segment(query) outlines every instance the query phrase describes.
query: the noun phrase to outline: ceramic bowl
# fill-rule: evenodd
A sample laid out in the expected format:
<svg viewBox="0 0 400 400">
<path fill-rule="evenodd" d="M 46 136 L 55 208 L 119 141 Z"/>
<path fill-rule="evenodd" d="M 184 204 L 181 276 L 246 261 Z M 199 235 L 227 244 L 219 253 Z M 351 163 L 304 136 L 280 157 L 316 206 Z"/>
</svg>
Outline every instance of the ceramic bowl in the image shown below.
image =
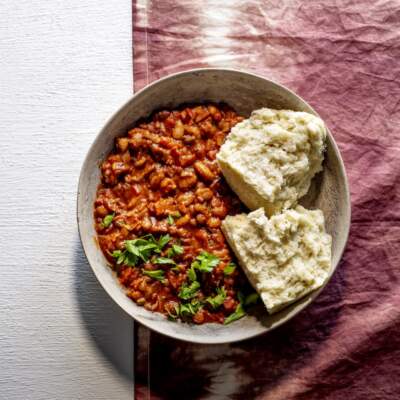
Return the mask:
<svg viewBox="0 0 400 400">
<path fill-rule="evenodd" d="M 314 110 L 301 98 L 285 87 L 255 74 L 235 70 L 221 69 L 196 69 L 168 76 L 153 83 L 137 93 L 111 117 L 94 141 L 83 164 L 79 182 L 77 211 L 79 228 L 82 244 L 88 260 L 97 278 L 105 290 L 118 305 L 137 321 L 151 329 L 165 335 L 182 340 L 199 343 L 222 343 L 233 342 L 253 337 L 277 327 L 288 321 L 313 301 L 322 289 L 312 293 L 280 312 L 270 316 L 261 305 L 257 307 L 247 316 L 229 325 L 223 325 L 211 323 L 198 325 L 170 321 L 160 314 L 148 311 L 138 306 L 125 295 L 124 289 L 119 283 L 95 240 L 96 233 L 94 228 L 93 207 L 97 187 L 100 181 L 99 165 L 112 149 L 116 137 L 124 135 L 140 118 L 149 116 L 153 111 L 164 108 L 173 109 L 185 103 L 223 102 L 231 106 L 241 115 L 248 117 L 253 110 L 263 107 L 304 111 L 316 114 Z M 342 158 L 331 134 L 329 133 L 323 171 L 314 180 L 311 190 L 302 203 L 309 207 L 315 207 L 323 210 L 326 220 L 326 229 L 333 237 L 331 277 L 334 272 L 342 255 L 348 236 L 350 221 L 350 206 L 348 185 Z"/>
</svg>

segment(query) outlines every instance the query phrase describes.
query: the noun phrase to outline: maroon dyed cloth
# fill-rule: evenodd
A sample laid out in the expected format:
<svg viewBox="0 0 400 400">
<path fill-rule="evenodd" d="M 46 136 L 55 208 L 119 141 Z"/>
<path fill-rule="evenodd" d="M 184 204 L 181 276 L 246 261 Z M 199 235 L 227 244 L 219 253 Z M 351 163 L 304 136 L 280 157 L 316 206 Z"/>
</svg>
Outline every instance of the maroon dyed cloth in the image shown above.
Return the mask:
<svg viewBox="0 0 400 400">
<path fill-rule="evenodd" d="M 351 400 L 400 399 L 400 82 L 400 1 L 380 0 L 284 0 L 272 1 L 250 0 L 202 1 L 174 0 L 155 1 L 137 0 L 134 4 L 134 70 L 135 90 L 168 73 L 201 66 L 220 66 L 252 70 L 288 86 L 306 99 L 327 122 L 342 152 L 350 183 L 352 202 L 352 226 L 347 249 L 335 275 L 315 303 L 284 326 L 255 339 L 229 345 L 207 346 L 182 343 L 150 332 L 136 324 L 136 399 L 273 399 L 279 400 L 302 399 L 346 399 Z"/>
</svg>

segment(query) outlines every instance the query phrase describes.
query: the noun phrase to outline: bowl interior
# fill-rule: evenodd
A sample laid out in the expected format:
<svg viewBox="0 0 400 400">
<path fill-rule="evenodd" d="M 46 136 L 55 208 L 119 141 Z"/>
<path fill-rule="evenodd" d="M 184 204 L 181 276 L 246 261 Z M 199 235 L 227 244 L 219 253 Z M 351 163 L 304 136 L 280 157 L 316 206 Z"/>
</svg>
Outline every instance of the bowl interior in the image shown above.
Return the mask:
<svg viewBox="0 0 400 400">
<path fill-rule="evenodd" d="M 82 243 L 89 262 L 95 274 L 106 291 L 128 314 L 151 329 L 178 339 L 201 343 L 221 343 L 242 340 L 267 331 L 287 321 L 311 302 L 319 293 L 321 289 L 311 294 L 275 315 L 269 316 L 262 306 L 256 307 L 251 314 L 227 326 L 216 324 L 192 325 L 169 321 L 160 314 L 152 313 L 137 305 L 128 298 L 107 263 L 95 239 L 96 233 L 94 229 L 93 204 L 100 177 L 99 165 L 113 147 L 114 139 L 125 134 L 139 118 L 147 117 L 155 110 L 163 108 L 171 109 L 186 103 L 223 102 L 231 106 L 241 115 L 248 117 L 251 111 L 262 107 L 285 108 L 300 111 L 315 112 L 305 101 L 284 87 L 256 75 L 232 70 L 205 69 L 190 71 L 170 76 L 152 84 L 138 93 L 121 108 L 108 122 L 98 136 L 90 149 L 82 169 L 78 191 L 78 222 Z M 312 188 L 302 202 L 306 207 L 323 209 L 326 220 L 326 227 L 333 239 L 331 276 L 340 260 L 347 239 L 350 220 L 350 208 L 348 186 L 343 164 L 339 152 L 331 134 L 329 134 L 323 172 L 314 178 Z"/>
</svg>

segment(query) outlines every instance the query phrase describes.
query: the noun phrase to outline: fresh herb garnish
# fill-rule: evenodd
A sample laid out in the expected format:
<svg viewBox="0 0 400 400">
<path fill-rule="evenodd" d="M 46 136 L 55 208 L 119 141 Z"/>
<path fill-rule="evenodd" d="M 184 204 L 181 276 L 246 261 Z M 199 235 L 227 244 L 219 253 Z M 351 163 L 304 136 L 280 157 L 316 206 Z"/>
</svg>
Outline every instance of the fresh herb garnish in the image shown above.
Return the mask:
<svg viewBox="0 0 400 400">
<path fill-rule="evenodd" d="M 116 259 L 116 263 L 119 264 L 120 264 L 124 261 L 125 255 L 124 257 L 124 252 L 123 252 L 120 250 L 114 250 L 111 256 Z"/>
<path fill-rule="evenodd" d="M 188 304 L 181 304 L 180 307 L 180 314 L 182 317 L 187 316 L 191 316 L 195 314 L 195 312 L 191 304 L 190 303 Z"/>
<path fill-rule="evenodd" d="M 179 255 L 183 253 L 184 250 L 182 246 L 175 244 L 173 244 L 172 247 L 175 254 L 179 254 Z"/>
<path fill-rule="evenodd" d="M 112 222 L 115 215 L 115 212 L 104 217 L 103 221 L 102 219 L 101 225 L 104 229 L 105 228 L 109 227 Z"/>
<path fill-rule="evenodd" d="M 250 294 L 245 297 L 240 291 L 238 294 L 239 303 L 234 312 L 227 317 L 224 322 L 224 324 L 228 324 L 241 318 L 245 316 L 246 314 L 245 307 L 254 304 L 258 301 L 259 297 L 258 293 L 255 292 Z"/>
<path fill-rule="evenodd" d="M 174 256 L 182 254 L 184 250 L 182 246 L 175 244 L 174 243 L 170 249 L 168 249 L 167 254 L 168 257 L 174 257 Z"/>
<path fill-rule="evenodd" d="M 236 269 L 236 265 L 232 262 L 231 262 L 224 268 L 224 272 L 223 270 L 225 276 L 231 275 L 235 270 Z"/>
<path fill-rule="evenodd" d="M 168 234 L 166 235 L 162 235 L 158 241 L 158 245 L 160 250 L 162 250 L 165 246 L 171 239 L 171 238 Z"/>
<path fill-rule="evenodd" d="M 194 299 L 189 303 L 181 304 L 179 309 L 179 313 L 181 317 L 193 317 L 199 310 L 202 306 L 202 303 L 196 299 Z"/>
<path fill-rule="evenodd" d="M 154 264 L 174 265 L 176 264 L 174 260 L 170 258 L 163 257 L 159 257 L 154 260 Z"/>
<path fill-rule="evenodd" d="M 153 253 L 161 253 L 162 249 L 171 239 L 169 235 L 162 235 L 157 242 L 153 235 L 149 234 L 142 237 L 130 240 L 125 240 L 125 250 L 116 250 L 112 253 L 112 257 L 116 259 L 116 264 L 125 264 L 131 266 L 136 266 L 140 261 L 147 262 Z"/>
<path fill-rule="evenodd" d="M 231 314 L 226 318 L 225 317 L 224 324 L 226 325 L 243 317 L 247 314 L 246 313 L 243 307 L 243 303 L 239 303 L 234 312 Z"/>
<path fill-rule="evenodd" d="M 129 253 L 125 250 L 124 251 L 118 250 L 116 250 L 111 254 L 114 259 L 115 257 L 117 265 L 123 264 L 131 266 L 135 266 L 137 262 L 137 256 L 134 255 Z"/>
<path fill-rule="evenodd" d="M 130 266 L 135 266 L 138 262 L 138 258 L 133 254 L 131 254 L 127 252 L 125 254 L 125 258 L 123 263 Z"/>
<path fill-rule="evenodd" d="M 255 292 L 252 293 L 246 296 L 244 302 L 244 306 L 248 306 L 254 304 L 256 304 L 259 298 L 259 294 Z"/>
<path fill-rule="evenodd" d="M 167 219 L 168 223 L 168 224 L 173 225 L 174 223 L 174 219 L 177 218 L 181 217 L 181 215 L 179 211 L 175 211 L 177 212 L 174 212 L 168 215 Z"/>
<path fill-rule="evenodd" d="M 153 251 L 157 250 L 158 247 L 157 244 L 146 239 L 138 238 L 139 239 L 127 240 L 125 242 L 125 247 L 128 252 L 140 258 L 145 262 L 147 262 L 149 258 Z"/>
<path fill-rule="evenodd" d="M 154 279 L 161 281 L 163 281 L 165 277 L 164 275 L 164 271 L 162 270 L 146 270 L 142 269 L 142 273 Z"/>
<path fill-rule="evenodd" d="M 187 274 L 187 275 L 190 281 L 195 281 L 197 280 L 197 276 L 193 266 L 192 266 L 188 269 Z"/>
<path fill-rule="evenodd" d="M 227 295 L 225 290 L 222 286 L 222 288 L 217 288 L 217 295 L 213 297 L 210 297 L 212 296 L 206 298 L 206 302 L 208 302 L 211 306 L 214 310 L 215 309 L 222 305 Z"/>
<path fill-rule="evenodd" d="M 195 260 L 191 265 L 192 266 L 201 272 L 205 272 L 210 273 L 214 268 L 214 267 L 218 265 L 220 261 L 220 259 L 214 255 L 205 251 L 203 251 L 197 256 Z"/>
<path fill-rule="evenodd" d="M 185 282 L 181 287 L 178 296 L 182 299 L 186 300 L 190 299 L 196 295 L 198 290 L 200 289 L 200 284 L 198 281 L 194 281 L 189 285 L 188 286 Z"/>
</svg>

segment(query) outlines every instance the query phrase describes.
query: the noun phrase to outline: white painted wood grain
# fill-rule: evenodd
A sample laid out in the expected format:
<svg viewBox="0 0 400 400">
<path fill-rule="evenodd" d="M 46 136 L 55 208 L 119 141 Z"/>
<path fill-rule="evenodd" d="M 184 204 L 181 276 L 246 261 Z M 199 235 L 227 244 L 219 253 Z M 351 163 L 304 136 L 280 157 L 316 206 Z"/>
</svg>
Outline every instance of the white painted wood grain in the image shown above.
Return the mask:
<svg viewBox="0 0 400 400">
<path fill-rule="evenodd" d="M 132 368 L 132 322 L 110 299 L 96 281 L 83 255 L 78 236 L 75 214 L 76 191 L 80 167 L 90 144 L 104 122 L 119 105 L 128 98 L 132 90 L 131 33 L 131 0 L 110 0 L 106 2 L 74 0 L 33 0 L 3 1 L 0 5 L 0 186 L 0 399 L 115 399 L 133 399 Z"/>
</svg>

